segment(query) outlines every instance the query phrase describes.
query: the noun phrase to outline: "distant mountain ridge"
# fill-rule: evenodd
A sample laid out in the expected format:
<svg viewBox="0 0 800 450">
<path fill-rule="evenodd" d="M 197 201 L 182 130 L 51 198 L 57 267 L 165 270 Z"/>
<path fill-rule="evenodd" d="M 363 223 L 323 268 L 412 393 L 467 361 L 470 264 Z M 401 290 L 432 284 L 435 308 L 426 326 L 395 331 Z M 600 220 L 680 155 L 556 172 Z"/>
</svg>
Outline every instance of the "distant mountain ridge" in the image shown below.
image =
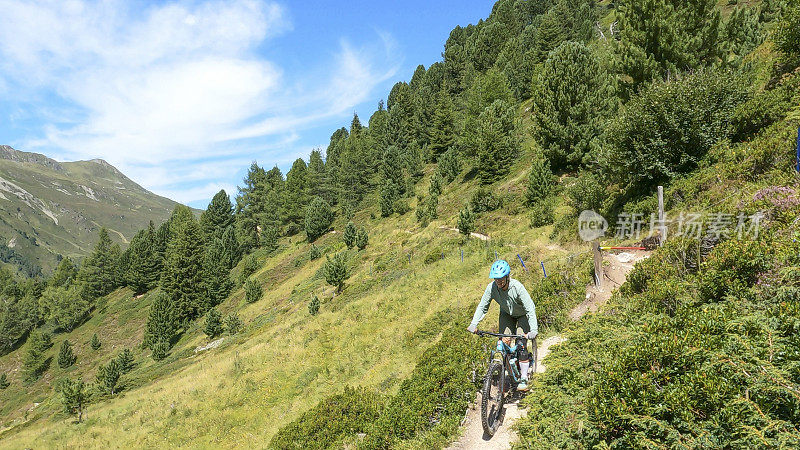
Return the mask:
<svg viewBox="0 0 800 450">
<path fill-rule="evenodd" d="M 112 238 L 124 247 L 137 231 L 147 226 L 150 220 L 159 223 L 167 219 L 177 203 L 148 191 L 130 179 L 109 163 L 101 159 L 72 162 L 60 162 L 41 154 L 17 150 L 7 145 L 0 145 L 0 262 L 13 265 L 18 270 L 29 276 L 52 271 L 61 255 L 79 259 L 88 254 L 96 241 L 98 229 L 107 227 Z"/>
</svg>

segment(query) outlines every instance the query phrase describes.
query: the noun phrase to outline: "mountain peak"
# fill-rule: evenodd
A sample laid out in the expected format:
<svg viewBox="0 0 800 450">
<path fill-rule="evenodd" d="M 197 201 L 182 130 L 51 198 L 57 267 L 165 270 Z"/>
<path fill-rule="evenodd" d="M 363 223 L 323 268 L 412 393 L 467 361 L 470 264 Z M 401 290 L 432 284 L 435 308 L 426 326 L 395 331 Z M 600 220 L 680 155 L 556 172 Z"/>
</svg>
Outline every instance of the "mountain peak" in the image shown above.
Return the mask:
<svg viewBox="0 0 800 450">
<path fill-rule="evenodd" d="M 62 165 L 58 162 L 41 154 L 21 151 L 15 149 L 7 145 L 0 145 L 0 159 L 3 159 L 17 162 L 38 164 L 56 171 L 64 171 Z"/>
</svg>

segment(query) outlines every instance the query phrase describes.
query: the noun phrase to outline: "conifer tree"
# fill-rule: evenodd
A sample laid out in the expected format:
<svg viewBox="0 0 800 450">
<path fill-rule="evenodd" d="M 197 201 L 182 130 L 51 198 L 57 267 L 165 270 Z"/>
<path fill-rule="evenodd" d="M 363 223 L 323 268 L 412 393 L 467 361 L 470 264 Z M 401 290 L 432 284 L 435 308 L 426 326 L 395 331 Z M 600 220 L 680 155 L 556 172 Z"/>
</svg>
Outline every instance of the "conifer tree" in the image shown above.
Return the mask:
<svg viewBox="0 0 800 450">
<path fill-rule="evenodd" d="M 239 194 L 236 198 L 236 223 L 239 241 L 243 251 L 247 252 L 259 246 L 259 231 L 269 226 L 278 228 L 282 225 L 281 214 L 283 207 L 285 181 L 278 166 L 266 171 L 253 162 L 244 180 L 245 186 L 239 189 Z"/>
<path fill-rule="evenodd" d="M 101 343 L 96 333 L 92 336 L 91 340 L 90 345 L 93 350 L 99 350 L 102 344 Z"/>
<path fill-rule="evenodd" d="M 327 283 L 332 286 L 336 286 L 336 292 L 339 293 L 344 289 L 345 281 L 348 277 L 347 268 L 347 257 L 346 252 L 338 252 L 332 259 L 326 255 L 327 260 L 323 267 L 323 272 Z"/>
<path fill-rule="evenodd" d="M 6 389 L 10 384 L 7 378 L 7 374 L 5 372 L 1 374 L 0 375 L 0 390 Z"/>
<path fill-rule="evenodd" d="M 219 313 L 215 308 L 211 308 L 207 313 L 204 327 L 203 332 L 211 339 L 212 339 L 221 334 L 223 330 L 221 317 Z"/>
<path fill-rule="evenodd" d="M 431 156 L 435 158 L 447 151 L 454 143 L 456 135 L 455 126 L 454 108 L 453 103 L 449 95 L 444 89 L 437 93 L 435 109 L 429 134 L 430 138 L 429 148 L 431 152 Z"/>
<path fill-rule="evenodd" d="M 59 389 L 62 395 L 62 402 L 65 412 L 78 416 L 78 423 L 81 423 L 82 419 L 83 411 L 87 402 L 88 402 L 89 394 L 86 389 L 83 379 L 78 378 L 77 380 L 65 379 L 59 383 Z"/>
<path fill-rule="evenodd" d="M 493 183 L 508 173 L 510 167 L 519 151 L 520 143 L 516 131 L 518 126 L 513 107 L 501 101 L 495 101 L 492 105 L 486 108 L 479 116 L 477 134 L 477 169 L 479 181 L 483 184 Z"/>
<path fill-rule="evenodd" d="M 236 266 L 241 258 L 241 252 L 238 240 L 233 226 L 228 226 L 222 236 L 222 246 L 223 252 L 220 260 L 221 264 L 229 270 Z"/>
<path fill-rule="evenodd" d="M 91 307 L 91 302 L 83 292 L 83 287 L 76 284 L 68 287 L 48 287 L 42 292 L 38 301 L 39 311 L 39 315 L 46 321 L 55 325 L 56 329 L 70 331 L 82 323 L 88 314 Z"/>
<path fill-rule="evenodd" d="M 170 297 L 174 316 L 178 324 L 185 326 L 193 319 L 199 316 L 202 312 L 206 290 L 203 275 L 203 246 L 202 235 L 199 225 L 190 210 L 186 206 L 177 206 L 171 221 L 171 237 L 168 247 L 164 270 L 161 279 L 161 290 Z"/>
<path fill-rule="evenodd" d="M 415 121 L 415 102 L 414 93 L 406 82 L 398 82 L 393 87 L 387 101 L 387 108 L 389 116 L 389 121 L 388 125 L 389 133 L 389 144 L 394 145 L 401 149 L 405 149 L 416 137 L 418 133 L 418 125 Z"/>
<path fill-rule="evenodd" d="M 228 296 L 234 285 L 230 277 L 230 271 L 225 260 L 225 253 L 224 244 L 221 238 L 215 238 L 204 254 L 204 261 L 203 268 L 206 291 L 205 299 L 204 310 L 211 308 L 219 304 Z"/>
<path fill-rule="evenodd" d="M 166 354 L 176 333 L 176 325 L 171 303 L 169 296 L 163 292 L 157 291 L 153 299 L 145 329 L 144 340 L 142 344 L 143 348 L 150 348 L 153 353 L 153 358 L 157 360 L 162 359 Z"/>
<path fill-rule="evenodd" d="M 324 198 L 328 198 L 329 193 L 332 188 L 321 152 L 319 149 L 314 149 L 309 156 L 308 172 L 309 202 L 310 199 L 318 196 Z"/>
<path fill-rule="evenodd" d="M 642 83 L 655 79 L 664 79 L 673 77 L 682 72 L 714 64 L 720 61 L 724 55 L 725 45 L 722 34 L 721 15 L 714 0 L 618 0 L 617 5 L 617 16 L 619 20 L 619 58 L 622 71 L 632 80 L 631 87 L 634 92 Z"/>
<path fill-rule="evenodd" d="M 302 158 L 298 158 L 293 164 L 286 177 L 286 190 L 284 219 L 288 225 L 287 228 L 287 234 L 294 234 L 300 231 L 304 223 L 304 210 L 310 199 L 310 190 L 308 169 L 305 162 Z"/>
<path fill-rule="evenodd" d="M 153 224 L 151 220 L 148 229 L 139 231 L 133 238 L 127 252 L 129 256 L 127 268 L 125 272 L 125 277 L 128 285 L 133 289 L 136 294 L 141 294 L 155 287 L 159 279 L 162 266 L 156 247 L 156 232 Z"/>
<path fill-rule="evenodd" d="M 334 215 L 328 203 L 317 196 L 309 205 L 306 209 L 305 222 L 305 229 L 309 242 L 312 242 L 322 235 L 327 232 L 333 222 Z"/>
<path fill-rule="evenodd" d="M 599 60 L 590 48 L 582 44 L 574 42 L 567 42 L 554 50 L 549 56 L 542 69 L 534 86 L 532 113 L 534 135 L 554 167 L 573 169 L 589 161 L 592 150 L 598 148 L 597 139 L 602 134 L 605 118 L 616 110 L 616 104 L 613 87 L 608 76 L 601 67 Z"/>
<path fill-rule="evenodd" d="M 441 175 L 441 179 L 447 184 L 448 184 L 457 178 L 461 171 L 461 161 L 455 149 L 451 148 L 439 157 L 437 171 Z"/>
<path fill-rule="evenodd" d="M 314 295 L 311 300 L 308 306 L 309 313 L 312 317 L 318 314 L 320 306 L 320 302 L 318 296 Z"/>
<path fill-rule="evenodd" d="M 355 135 L 351 134 L 345 142 L 344 151 L 341 157 L 341 164 L 337 182 L 339 201 L 344 208 L 355 209 L 368 191 L 370 184 L 370 179 L 374 173 L 373 165 L 374 157 L 371 153 L 369 140 L 362 132 Z"/>
<path fill-rule="evenodd" d="M 543 157 L 538 157 L 533 160 L 530 175 L 529 173 L 526 195 L 527 205 L 532 206 L 540 200 L 546 199 L 552 192 L 554 186 L 553 175 L 551 171 L 549 162 Z"/>
<path fill-rule="evenodd" d="M 74 353 L 71 345 L 68 340 L 65 339 L 62 344 L 59 354 L 58 359 L 58 364 L 63 370 L 73 365 L 76 361 L 76 357 Z"/>
<path fill-rule="evenodd" d="M 334 132 L 330 138 L 330 142 L 326 150 L 326 158 L 325 165 L 329 188 L 326 193 L 322 198 L 331 205 L 335 205 L 339 199 L 339 193 L 340 177 L 342 162 L 342 158 L 349 133 L 347 129 L 343 127 Z"/>
<path fill-rule="evenodd" d="M 321 250 L 316 245 L 312 244 L 311 247 L 309 256 L 310 260 L 313 260 L 317 259 L 321 257 Z"/>
<path fill-rule="evenodd" d="M 121 374 L 120 366 L 117 359 L 113 359 L 106 364 L 99 366 L 96 376 L 96 382 L 98 387 L 104 392 L 114 396 Z"/>
<path fill-rule="evenodd" d="M 69 257 L 64 257 L 60 262 L 49 281 L 48 282 L 48 286 L 53 287 L 68 287 L 77 278 L 78 270 L 77 266 L 74 263 Z"/>
<path fill-rule="evenodd" d="M 357 229 L 353 222 L 349 221 L 346 226 L 342 236 L 343 236 L 343 241 L 348 248 L 353 248 L 355 245 L 356 237 L 357 233 Z"/>
<path fill-rule="evenodd" d="M 245 295 L 246 301 L 249 303 L 253 303 L 261 299 L 263 293 L 263 289 L 262 285 L 258 282 L 254 280 L 247 280 L 244 285 Z"/>
<path fill-rule="evenodd" d="M 356 236 L 355 243 L 359 250 L 363 250 L 368 244 L 369 238 L 368 234 L 363 226 L 359 228 Z"/>
<path fill-rule="evenodd" d="M 238 333 L 242 327 L 242 322 L 236 313 L 232 313 L 227 315 L 225 319 L 225 327 L 228 333 L 231 335 Z"/>
<path fill-rule="evenodd" d="M 459 212 L 459 217 L 457 222 L 457 226 L 461 234 L 468 238 L 474 230 L 474 214 L 468 205 Z"/>
<path fill-rule="evenodd" d="M 120 352 L 116 359 L 121 374 L 129 373 L 133 368 L 134 358 L 131 350 L 127 348 Z"/>
<path fill-rule="evenodd" d="M 368 133 L 370 138 L 376 147 L 376 148 L 381 149 L 388 147 L 390 144 L 389 137 L 389 115 L 384 106 L 383 99 L 378 103 L 378 108 L 369 119 L 369 124 Z"/>
<path fill-rule="evenodd" d="M 389 217 L 394 211 L 394 204 L 400 196 L 396 185 L 389 180 L 384 180 L 382 183 L 380 193 L 379 204 L 381 211 L 381 217 Z"/>
<path fill-rule="evenodd" d="M 200 224 L 205 242 L 209 242 L 215 237 L 220 237 L 227 227 L 234 223 L 234 209 L 229 197 L 225 190 L 221 190 L 215 194 L 207 208 L 200 216 Z"/>
<path fill-rule="evenodd" d="M 51 336 L 45 332 L 35 332 L 30 335 L 28 349 L 23 359 L 23 363 L 24 377 L 27 382 L 35 382 L 49 367 L 51 358 L 46 358 L 45 353 L 52 345 Z"/>
<path fill-rule="evenodd" d="M 424 169 L 422 151 L 416 142 L 412 142 L 407 148 L 405 156 L 405 167 L 408 174 L 412 181 L 412 183 L 406 191 L 413 191 L 413 183 L 415 183 L 422 177 Z"/>
<path fill-rule="evenodd" d="M 99 235 L 99 241 L 95 246 L 93 252 L 87 259 L 79 271 L 78 277 L 84 288 L 84 293 L 91 299 L 95 299 L 107 294 L 119 285 L 120 280 L 118 269 L 119 247 L 113 244 L 105 228 L 101 228 Z"/>
</svg>

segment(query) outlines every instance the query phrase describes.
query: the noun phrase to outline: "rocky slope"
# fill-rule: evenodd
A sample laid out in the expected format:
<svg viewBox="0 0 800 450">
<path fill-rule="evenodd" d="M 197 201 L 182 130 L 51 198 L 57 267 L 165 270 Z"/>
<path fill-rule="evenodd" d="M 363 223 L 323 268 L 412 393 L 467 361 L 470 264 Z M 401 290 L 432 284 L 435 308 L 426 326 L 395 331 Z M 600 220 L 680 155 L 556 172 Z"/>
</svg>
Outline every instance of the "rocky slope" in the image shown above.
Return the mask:
<svg viewBox="0 0 800 450">
<path fill-rule="evenodd" d="M 80 259 L 91 250 L 100 227 L 107 227 L 112 238 L 124 246 L 131 237 L 151 219 L 158 223 L 166 219 L 176 204 L 169 199 L 155 195 L 135 183 L 107 162 L 97 159 L 89 161 L 59 162 L 40 154 L 19 151 L 4 145 L 0 147 L 0 262 L 12 265 L 26 275 L 51 272 L 57 262 L 59 255 Z"/>
</svg>

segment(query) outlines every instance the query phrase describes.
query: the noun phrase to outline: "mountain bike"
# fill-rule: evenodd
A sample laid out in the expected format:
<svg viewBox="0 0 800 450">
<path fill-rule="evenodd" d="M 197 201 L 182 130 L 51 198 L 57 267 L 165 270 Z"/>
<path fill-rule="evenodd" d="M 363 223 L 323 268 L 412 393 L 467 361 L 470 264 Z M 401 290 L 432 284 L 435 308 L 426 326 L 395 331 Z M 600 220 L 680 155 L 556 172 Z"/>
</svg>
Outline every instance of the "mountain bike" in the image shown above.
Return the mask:
<svg viewBox="0 0 800 450">
<path fill-rule="evenodd" d="M 526 336 L 513 334 L 503 334 L 480 331 L 475 333 L 481 337 L 490 336 L 499 337 L 496 349 L 492 350 L 489 356 L 488 368 L 484 380 L 482 389 L 481 414 L 482 425 L 485 433 L 492 437 L 497 430 L 502 420 L 503 410 L 507 395 L 516 389 L 522 378 L 517 357 Z M 536 369 L 537 351 L 536 339 L 531 339 L 532 352 L 529 373 L 534 373 Z M 503 337 L 510 338 L 516 338 L 514 345 L 510 346 L 502 341 Z"/>
</svg>

